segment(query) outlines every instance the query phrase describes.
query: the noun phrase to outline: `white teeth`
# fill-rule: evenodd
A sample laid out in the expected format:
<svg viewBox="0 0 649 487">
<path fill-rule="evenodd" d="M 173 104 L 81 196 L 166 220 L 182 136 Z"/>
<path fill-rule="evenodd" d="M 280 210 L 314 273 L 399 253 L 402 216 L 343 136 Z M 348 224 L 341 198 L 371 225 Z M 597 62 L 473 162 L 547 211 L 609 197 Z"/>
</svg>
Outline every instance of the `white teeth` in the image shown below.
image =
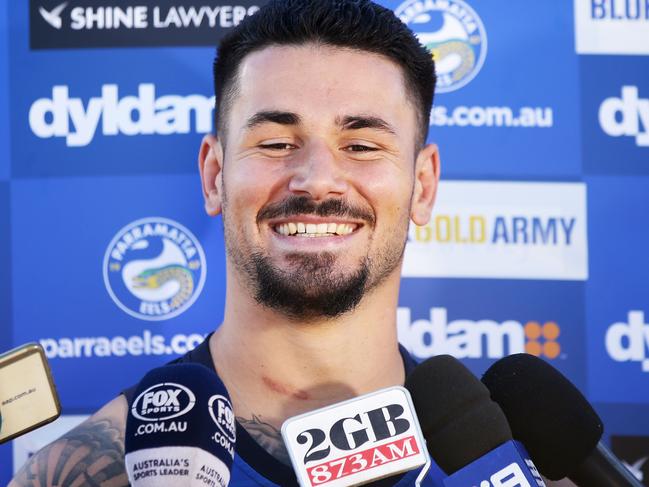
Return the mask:
<svg viewBox="0 0 649 487">
<path fill-rule="evenodd" d="M 356 225 L 343 223 L 339 224 L 335 223 L 320 223 L 316 224 L 312 223 L 292 222 L 277 225 L 275 228 L 278 233 L 285 236 L 300 234 L 301 236 L 314 237 L 318 236 L 347 235 L 351 233 L 356 229 Z"/>
<path fill-rule="evenodd" d="M 346 224 L 338 224 L 337 226 L 336 233 L 340 235 L 344 235 L 348 234 L 352 232 L 352 227 Z"/>
</svg>

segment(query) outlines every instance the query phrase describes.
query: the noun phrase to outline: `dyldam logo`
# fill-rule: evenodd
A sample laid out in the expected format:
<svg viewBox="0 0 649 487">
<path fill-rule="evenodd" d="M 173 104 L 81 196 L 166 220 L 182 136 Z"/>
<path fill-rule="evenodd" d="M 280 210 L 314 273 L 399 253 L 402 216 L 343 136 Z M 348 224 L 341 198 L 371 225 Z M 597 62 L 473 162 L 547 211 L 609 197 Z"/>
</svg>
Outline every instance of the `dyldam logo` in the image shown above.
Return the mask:
<svg viewBox="0 0 649 487">
<path fill-rule="evenodd" d="M 295 470 L 303 486 L 325 485 L 339 487 L 351 485 L 416 468 L 426 462 L 425 445 L 408 393 L 403 387 L 392 387 L 286 420 L 282 428 L 282 434 Z"/>
<path fill-rule="evenodd" d="M 207 97 L 196 94 L 183 96 L 173 95 L 156 96 L 155 84 L 143 83 L 138 86 L 137 96 L 120 96 L 118 84 L 106 84 L 101 87 L 101 97 L 92 97 L 85 102 L 81 98 L 71 97 L 69 86 L 59 85 L 52 87 L 52 96 L 38 99 L 31 105 L 29 112 L 29 124 L 32 131 L 38 138 L 64 138 L 67 147 L 83 147 L 91 143 L 99 129 L 104 136 L 127 135 L 156 135 L 186 134 L 190 132 L 193 126 L 196 133 L 207 133 L 211 131 L 213 122 L 214 97 Z"/>
<path fill-rule="evenodd" d="M 649 147 L 649 99 L 639 97 L 638 86 L 623 86 L 621 90 L 621 97 L 610 97 L 605 99 L 600 106 L 598 116 L 600 125 L 603 131 L 608 135 L 614 137 L 626 136 L 635 138 L 635 145 L 639 147 Z"/>
<path fill-rule="evenodd" d="M 649 325 L 645 321 L 645 316 L 643 311 L 636 310 L 628 311 L 628 317 L 627 322 L 617 322 L 611 325 L 608 329 L 605 336 L 605 347 L 610 357 L 617 362 L 638 362 L 643 372 L 649 373 L 649 359 L 647 353 L 649 349 Z"/>
<path fill-rule="evenodd" d="M 411 353 L 420 359 L 442 354 L 448 354 L 460 359 L 479 359 L 483 358 L 496 359 L 515 353 L 527 353 L 549 359 L 555 359 L 561 356 L 561 345 L 560 340 L 561 328 L 555 320 L 542 322 L 531 320 L 524 322 L 513 320 L 498 321 L 490 319 L 482 319 L 474 320 L 464 319 L 448 320 L 448 309 L 441 307 L 434 307 L 429 310 L 429 319 L 412 319 L 411 308 L 399 307 L 397 311 L 397 324 L 399 340 Z"/>
</svg>

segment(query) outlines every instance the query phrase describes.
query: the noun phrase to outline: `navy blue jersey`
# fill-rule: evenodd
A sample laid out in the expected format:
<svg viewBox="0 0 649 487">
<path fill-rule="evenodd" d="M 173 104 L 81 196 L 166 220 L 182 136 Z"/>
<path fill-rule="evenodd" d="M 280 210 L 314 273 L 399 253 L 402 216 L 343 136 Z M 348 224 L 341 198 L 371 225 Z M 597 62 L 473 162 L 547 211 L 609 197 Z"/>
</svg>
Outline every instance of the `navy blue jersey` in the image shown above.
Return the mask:
<svg viewBox="0 0 649 487">
<path fill-rule="evenodd" d="M 277 460 L 259 445 L 237 421 L 235 456 L 231 474 L 230 487 L 299 487 L 297 480 L 292 467 Z M 200 363 L 214 371 L 214 366 L 209 347 L 209 336 L 193 350 L 170 363 Z M 419 470 L 410 472 L 371 483 L 366 485 L 374 487 L 400 487 L 413 486 Z M 442 470 L 433 462 L 431 469 L 422 485 L 426 487 L 438 487 L 443 485 L 442 480 L 445 476 Z M 404 348 L 400 346 L 400 352 L 403 359 L 406 375 L 415 367 L 416 363 Z M 123 391 L 130 408 L 133 398 L 134 387 Z"/>
</svg>

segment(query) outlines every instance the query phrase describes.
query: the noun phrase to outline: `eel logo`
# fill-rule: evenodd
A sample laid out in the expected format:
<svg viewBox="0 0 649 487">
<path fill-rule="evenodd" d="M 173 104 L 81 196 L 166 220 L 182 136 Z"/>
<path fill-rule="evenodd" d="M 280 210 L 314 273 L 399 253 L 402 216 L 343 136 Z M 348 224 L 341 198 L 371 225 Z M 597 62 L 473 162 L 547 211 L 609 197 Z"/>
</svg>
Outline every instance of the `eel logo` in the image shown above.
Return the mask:
<svg viewBox="0 0 649 487">
<path fill-rule="evenodd" d="M 407 0 L 395 9 L 395 14 L 412 29 L 424 46 L 430 50 L 435 61 L 438 80 L 436 92 L 442 93 L 454 91 L 466 85 L 478 74 L 485 60 L 487 49 L 487 37 L 483 23 L 475 11 L 464 0 Z"/>
<path fill-rule="evenodd" d="M 169 319 L 179 315 L 188 309 L 195 301 L 200 294 L 206 277 L 206 262 L 203 250 L 198 240 L 188 229 L 176 222 L 165 218 L 152 217 L 138 220 L 131 223 L 119 230 L 108 246 L 103 260 L 103 275 L 106 289 L 117 306 L 129 315 L 143 320 L 158 321 Z"/>
</svg>

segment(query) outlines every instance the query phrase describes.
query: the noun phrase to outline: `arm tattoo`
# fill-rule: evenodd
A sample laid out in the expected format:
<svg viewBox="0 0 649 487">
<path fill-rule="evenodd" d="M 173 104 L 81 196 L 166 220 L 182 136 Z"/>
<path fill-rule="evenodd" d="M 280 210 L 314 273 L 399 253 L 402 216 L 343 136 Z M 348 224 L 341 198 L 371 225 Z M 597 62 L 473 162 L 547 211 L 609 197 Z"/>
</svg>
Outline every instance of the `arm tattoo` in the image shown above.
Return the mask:
<svg viewBox="0 0 649 487">
<path fill-rule="evenodd" d="M 263 421 L 257 416 L 253 414 L 252 420 L 240 417 L 236 417 L 237 420 L 257 443 L 276 459 L 287 465 L 291 464 L 290 458 L 286 449 L 280 430 L 268 423 Z"/>
<path fill-rule="evenodd" d="M 129 487 L 124 461 L 124 428 L 108 419 L 102 419 L 83 423 L 43 449 L 29 459 L 13 479 L 18 487 L 61 487 L 73 485 L 80 487 Z"/>
</svg>

